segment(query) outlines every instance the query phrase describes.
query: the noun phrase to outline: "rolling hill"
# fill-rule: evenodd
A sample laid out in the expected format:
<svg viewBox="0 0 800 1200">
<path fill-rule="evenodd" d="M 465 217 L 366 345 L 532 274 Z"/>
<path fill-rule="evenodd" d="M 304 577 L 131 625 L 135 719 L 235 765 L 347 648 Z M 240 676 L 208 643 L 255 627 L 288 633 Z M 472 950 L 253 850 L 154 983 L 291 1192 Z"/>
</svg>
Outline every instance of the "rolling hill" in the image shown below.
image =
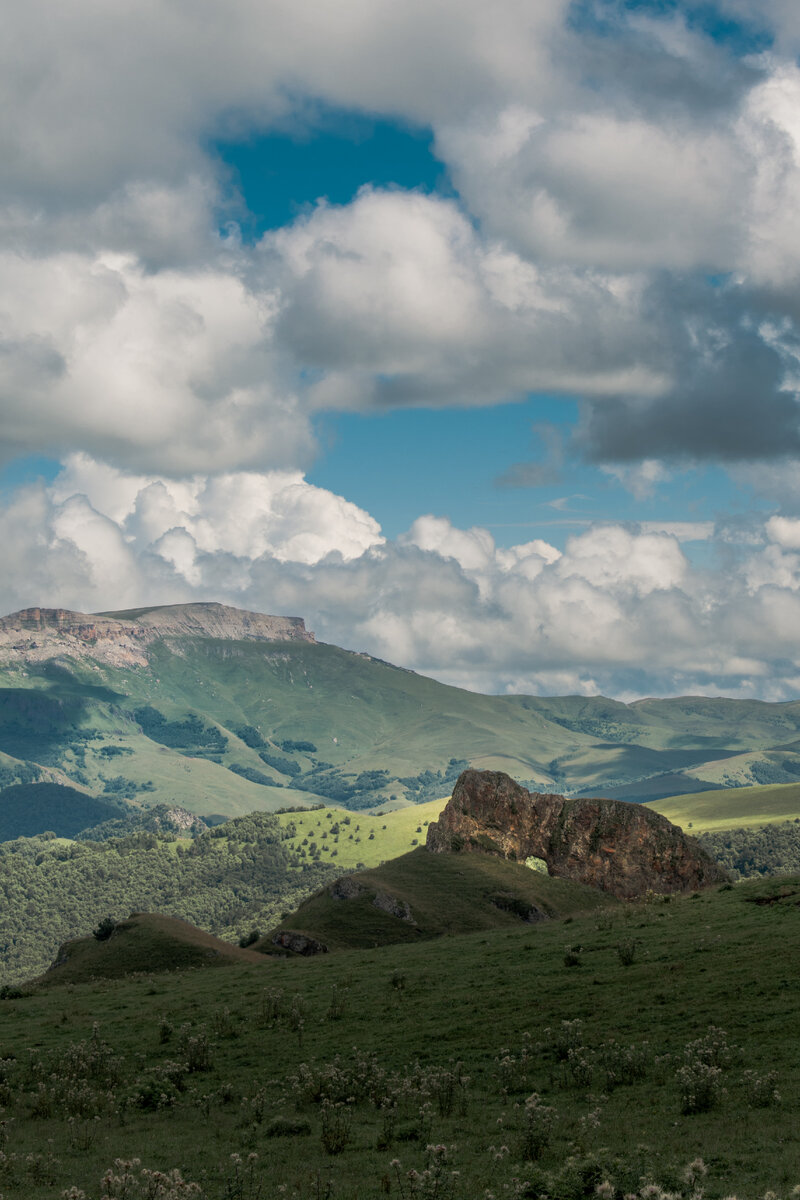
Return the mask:
<svg viewBox="0 0 800 1200">
<path fill-rule="evenodd" d="M 800 784 L 792 783 L 724 789 L 683 795 L 650 802 L 650 806 L 674 823 L 695 834 L 740 828 L 754 828 L 800 818 Z"/>
<path fill-rule="evenodd" d="M 121 979 L 134 974 L 192 969 L 259 962 L 256 953 L 221 940 L 182 920 L 153 913 L 132 913 L 129 917 L 116 923 L 110 937 L 100 939 L 91 935 L 68 941 L 61 946 L 51 967 L 38 981 L 40 986 L 48 987 L 102 979 Z"/>
<path fill-rule="evenodd" d="M 275 952 L 274 938 L 283 930 L 315 939 L 329 949 L 365 948 L 396 943 L 412 943 L 449 934 L 512 928 L 611 906 L 618 902 L 597 889 L 561 879 L 491 855 L 460 856 L 451 854 L 433 855 L 422 846 L 376 868 L 352 874 L 322 888 L 281 921 L 278 933 L 255 944 L 265 952 Z"/>
</svg>

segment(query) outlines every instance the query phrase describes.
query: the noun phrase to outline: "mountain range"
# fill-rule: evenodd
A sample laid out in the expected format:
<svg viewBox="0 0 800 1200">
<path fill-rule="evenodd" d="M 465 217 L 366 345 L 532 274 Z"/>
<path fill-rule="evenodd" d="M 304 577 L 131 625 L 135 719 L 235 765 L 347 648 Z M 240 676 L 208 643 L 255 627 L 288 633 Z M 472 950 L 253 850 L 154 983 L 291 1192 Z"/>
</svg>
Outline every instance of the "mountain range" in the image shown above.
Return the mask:
<svg viewBox="0 0 800 1200">
<path fill-rule="evenodd" d="M 639 700 L 628 703 L 602 697 L 485 696 L 461 690 L 369 656 L 318 642 L 299 617 L 268 616 L 210 603 L 88 614 L 35 607 L 0 619 L 0 801 L 33 802 L 32 785 L 50 784 L 46 827 L 58 833 L 59 789 L 84 794 L 118 809 L 166 804 L 203 816 L 210 823 L 256 810 L 270 811 L 333 802 L 354 810 L 388 810 L 448 795 L 464 766 L 504 771 L 536 790 L 644 801 L 732 786 L 790 782 L 800 779 L 800 702 L 776 703 L 708 697 Z"/>
</svg>

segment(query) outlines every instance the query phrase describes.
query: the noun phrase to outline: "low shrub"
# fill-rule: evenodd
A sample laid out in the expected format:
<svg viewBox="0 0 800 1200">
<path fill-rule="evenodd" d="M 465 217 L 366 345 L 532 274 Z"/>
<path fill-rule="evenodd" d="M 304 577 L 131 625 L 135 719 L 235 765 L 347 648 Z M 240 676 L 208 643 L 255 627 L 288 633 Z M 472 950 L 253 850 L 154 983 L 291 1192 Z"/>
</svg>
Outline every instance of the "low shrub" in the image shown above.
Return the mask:
<svg viewBox="0 0 800 1200">
<path fill-rule="evenodd" d="M 743 1081 L 747 1102 L 750 1107 L 769 1107 L 780 1102 L 781 1098 L 777 1088 L 777 1073 L 773 1070 L 764 1075 L 760 1076 L 753 1070 L 744 1071 Z"/>
<path fill-rule="evenodd" d="M 538 1159 L 550 1143 L 557 1115 L 555 1109 L 543 1103 L 539 1094 L 533 1093 L 525 1102 L 525 1123 L 521 1146 L 521 1156 L 528 1161 Z"/>
<path fill-rule="evenodd" d="M 681 1102 L 681 1111 L 685 1114 L 694 1114 L 708 1111 L 716 1106 L 723 1093 L 721 1068 L 712 1065 L 699 1059 L 691 1059 L 678 1069 L 676 1076 L 679 1087 Z"/>
<path fill-rule="evenodd" d="M 636 957 L 638 946 L 636 939 L 630 938 L 621 940 L 617 945 L 617 953 L 621 964 L 626 967 L 632 965 Z"/>
<path fill-rule="evenodd" d="M 265 1126 L 264 1131 L 266 1137 L 296 1137 L 309 1135 L 311 1131 L 311 1123 L 305 1118 L 297 1116 L 292 1117 L 277 1115 Z"/>
<path fill-rule="evenodd" d="M 349 1106 L 342 1102 L 334 1102 L 324 1099 L 321 1105 L 321 1144 L 326 1153 L 330 1155 L 341 1153 L 350 1141 L 352 1120 L 352 1112 Z"/>
</svg>

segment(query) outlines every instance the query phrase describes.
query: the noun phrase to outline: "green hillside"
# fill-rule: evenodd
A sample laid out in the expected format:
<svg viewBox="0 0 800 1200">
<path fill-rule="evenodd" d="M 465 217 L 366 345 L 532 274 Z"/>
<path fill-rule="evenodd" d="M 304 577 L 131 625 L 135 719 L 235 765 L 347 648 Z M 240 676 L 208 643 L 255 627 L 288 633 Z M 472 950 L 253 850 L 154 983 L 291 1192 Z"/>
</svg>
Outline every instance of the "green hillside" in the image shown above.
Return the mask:
<svg viewBox="0 0 800 1200">
<path fill-rule="evenodd" d="M 721 787 L 730 776 L 739 784 L 800 777 L 800 705 L 694 698 L 626 704 L 597 697 L 483 696 L 457 689 L 365 656 L 317 643 L 257 641 L 184 634 L 164 637 L 149 644 L 147 666 L 112 667 L 89 646 L 43 661 L 6 662 L 0 669 L 0 787 L 54 781 L 93 795 L 137 805 L 175 804 L 212 819 L 327 802 L 358 811 L 397 808 L 446 796 L 463 765 L 503 770 L 539 789 L 640 800 Z"/>
<path fill-rule="evenodd" d="M 328 806 L 306 812 L 281 813 L 278 817 L 286 836 L 285 847 L 304 861 L 312 860 L 316 854 L 321 862 L 332 862 L 340 870 L 353 870 L 359 867 L 370 867 L 402 855 L 417 845 L 424 845 L 429 823 L 437 819 L 445 805 L 448 797 L 417 805 L 375 814 L 367 812 L 351 813 L 345 810 Z"/>
<path fill-rule="evenodd" d="M 57 987 L 98 979 L 121 979 L 136 973 L 183 970 L 239 964 L 258 961 L 254 951 L 229 944 L 179 919 L 151 913 L 132 913 L 129 917 L 116 923 L 110 936 L 99 939 L 94 934 L 68 941 L 61 946 L 54 963 L 38 983 L 43 987 Z"/>
<path fill-rule="evenodd" d="M 600 1197 L 683 1198 L 758 1200 L 768 1192 L 788 1200 L 799 1180 L 800 1036 L 795 1010 L 800 964 L 786 949 L 796 943 L 800 878 L 737 885 L 670 902 L 621 905 L 563 920 L 298 960 L 267 960 L 215 970 L 149 971 L 131 978 L 70 983 L 0 1000 L 0 1049 L 3 1140 L 0 1179 L 4 1200 L 152 1195 L 193 1196 L 195 1200 L 366 1200 L 385 1195 L 400 1200 L 536 1197 L 565 1200 Z"/>
<path fill-rule="evenodd" d="M 507 928 L 615 905 L 617 901 L 594 888 L 560 879 L 492 855 L 433 855 L 421 847 L 371 870 L 361 871 L 318 891 L 282 920 L 279 928 L 299 932 L 321 942 L 330 950 L 412 942 L 458 933 Z M 268 952 L 272 945 L 267 937 L 258 946 Z"/>
<path fill-rule="evenodd" d="M 702 832 L 754 827 L 800 818 L 800 783 L 734 788 L 678 796 L 651 802 L 651 807 L 685 830 L 691 830 L 696 835 Z"/>
<path fill-rule="evenodd" d="M 72 837 L 87 827 L 120 817 L 129 807 L 111 798 L 103 799 L 89 795 L 72 787 L 48 782 L 14 784 L 0 791 L 0 843 L 23 836 L 32 837 L 44 829 L 54 831 L 59 837 Z"/>
<path fill-rule="evenodd" d="M 115 819 L 98 828 L 106 835 L 101 841 L 46 837 L 24 838 L 0 844 L 0 984 L 15 983 L 45 969 L 59 945 L 110 915 L 119 921 L 131 911 L 154 911 L 184 919 L 232 942 L 256 928 L 263 931 L 275 924 L 280 916 L 325 882 L 358 866 L 374 867 L 425 842 L 427 823 L 437 818 L 445 802 L 441 800 L 376 816 L 329 807 L 277 815 L 258 813 L 226 822 L 194 837 L 176 837 L 172 811 L 156 806 L 133 813 L 142 822 L 139 829 L 125 828 L 125 823 Z"/>
<path fill-rule="evenodd" d="M 184 919 L 232 942 L 256 927 L 264 930 L 275 924 L 283 910 L 293 908 L 300 900 L 338 873 L 336 866 L 322 860 L 302 860 L 292 852 L 278 819 L 270 814 L 257 813 L 222 824 L 192 839 L 177 840 L 174 835 L 140 832 L 100 842 L 35 837 L 0 843 L 0 985 L 19 982 L 44 970 L 60 944 L 94 927 L 107 916 L 119 921 L 134 911 L 155 912 Z"/>
</svg>

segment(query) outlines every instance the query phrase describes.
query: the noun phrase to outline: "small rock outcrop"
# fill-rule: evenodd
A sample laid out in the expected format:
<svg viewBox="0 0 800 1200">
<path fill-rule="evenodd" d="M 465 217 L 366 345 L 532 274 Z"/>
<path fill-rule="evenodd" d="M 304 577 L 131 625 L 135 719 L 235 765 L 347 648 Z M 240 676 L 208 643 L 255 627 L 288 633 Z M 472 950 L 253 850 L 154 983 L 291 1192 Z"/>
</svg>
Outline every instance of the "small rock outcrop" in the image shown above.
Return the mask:
<svg viewBox="0 0 800 1200">
<path fill-rule="evenodd" d="M 340 877 L 329 887 L 328 892 L 333 899 L 345 901 L 355 899 L 362 895 L 366 892 L 366 888 L 353 877 L 348 875 Z"/>
<path fill-rule="evenodd" d="M 386 891 L 378 890 L 372 894 L 372 906 L 389 915 L 396 917 L 413 925 L 417 924 L 407 900 L 402 899 Z M 345 876 L 338 879 L 328 887 L 327 892 L 333 899 L 343 901 L 356 900 L 371 894 L 369 889 L 359 882 L 355 876 Z"/>
<path fill-rule="evenodd" d="M 390 893 L 378 890 L 372 902 L 374 907 L 387 914 L 398 918 L 412 925 L 417 925 L 408 901 L 395 896 Z"/>
<path fill-rule="evenodd" d="M 696 842 L 662 816 L 641 805 L 606 799 L 570 799 L 561 795 L 530 792 L 502 772 L 467 770 L 458 779 L 451 798 L 438 821 L 428 825 L 427 850 L 434 852 L 487 852 L 524 862 L 531 857 L 545 860 L 550 874 L 593 886 L 623 899 L 635 898 L 651 890 L 662 893 L 691 891 L 726 880 L 726 874 Z"/>
<path fill-rule="evenodd" d="M 328 953 L 328 947 L 322 942 L 303 933 L 286 930 L 280 930 L 272 936 L 272 943 L 277 947 L 304 956 L 310 956 L 323 953 Z"/>
</svg>

